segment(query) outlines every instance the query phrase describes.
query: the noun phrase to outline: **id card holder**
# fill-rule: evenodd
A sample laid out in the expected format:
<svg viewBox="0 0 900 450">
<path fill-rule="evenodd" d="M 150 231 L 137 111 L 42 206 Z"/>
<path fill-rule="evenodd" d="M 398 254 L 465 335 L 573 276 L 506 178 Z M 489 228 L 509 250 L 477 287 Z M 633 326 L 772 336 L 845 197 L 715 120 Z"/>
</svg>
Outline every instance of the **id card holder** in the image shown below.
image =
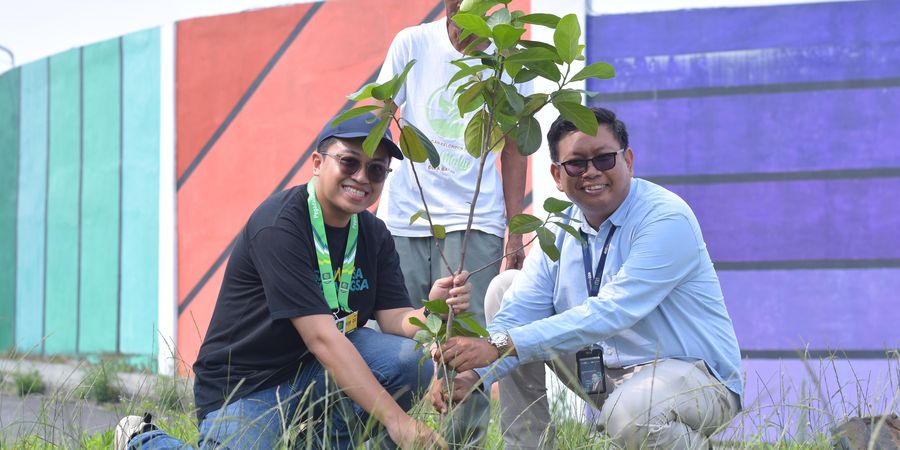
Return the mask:
<svg viewBox="0 0 900 450">
<path fill-rule="evenodd" d="M 346 335 L 350 333 L 356 329 L 358 325 L 358 311 L 354 311 L 346 316 L 342 318 L 334 320 L 338 329 L 342 334 Z"/>
<path fill-rule="evenodd" d="M 576 354 L 577 374 L 579 383 L 584 391 L 590 395 L 606 393 L 606 387 L 605 368 L 603 360 L 603 350 L 598 346 L 590 346 L 580 350 Z"/>
</svg>

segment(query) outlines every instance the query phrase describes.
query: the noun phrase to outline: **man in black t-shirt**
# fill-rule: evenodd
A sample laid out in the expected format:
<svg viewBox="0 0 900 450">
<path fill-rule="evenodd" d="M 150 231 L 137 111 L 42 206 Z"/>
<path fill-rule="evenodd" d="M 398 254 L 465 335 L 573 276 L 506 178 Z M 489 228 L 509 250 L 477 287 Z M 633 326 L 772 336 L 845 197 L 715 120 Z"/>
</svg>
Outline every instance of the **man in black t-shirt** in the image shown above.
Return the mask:
<svg viewBox="0 0 900 450">
<path fill-rule="evenodd" d="M 314 180 L 273 195 L 256 209 L 235 241 L 209 328 L 194 368 L 201 448 L 276 448 L 294 437 L 281 435 L 292 423 L 306 422 L 306 428 L 297 439 L 312 439 L 314 447 L 347 448 L 359 443 L 369 415 L 383 425 L 391 440 L 405 448 L 447 447 L 443 440 L 428 427 L 405 414 L 416 394 L 424 392 L 434 373 L 432 364 L 409 338 L 418 330 L 408 322 L 412 317 L 425 321 L 424 309 L 412 310 L 391 235 L 382 222 L 366 210 L 379 198 L 391 158 L 404 159 L 388 132 L 371 159 L 362 151 L 362 142 L 377 121 L 369 114 L 327 127 L 320 133 L 313 161 Z M 152 426 L 148 417 L 128 416 L 117 427 L 116 448 L 181 448 L 184 444 Z M 458 312 L 468 307 L 470 286 L 465 273 L 436 281 L 429 298 L 444 298 Z M 383 333 L 362 326 L 374 317 Z"/>
</svg>

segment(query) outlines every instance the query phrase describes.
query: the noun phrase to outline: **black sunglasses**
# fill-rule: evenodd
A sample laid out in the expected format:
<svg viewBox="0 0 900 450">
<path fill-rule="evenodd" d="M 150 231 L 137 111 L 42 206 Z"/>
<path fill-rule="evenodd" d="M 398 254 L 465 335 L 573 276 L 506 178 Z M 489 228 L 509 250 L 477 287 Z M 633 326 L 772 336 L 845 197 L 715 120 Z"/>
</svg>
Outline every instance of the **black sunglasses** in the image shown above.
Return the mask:
<svg viewBox="0 0 900 450">
<path fill-rule="evenodd" d="M 362 166 L 362 160 L 356 157 L 348 155 L 343 155 L 320 152 L 321 155 L 330 156 L 338 160 L 340 169 L 343 174 L 347 176 L 352 176 L 358 172 Z M 369 181 L 375 183 L 382 183 L 386 178 L 388 173 L 392 171 L 385 163 L 376 160 L 366 163 L 366 175 Z"/>
<path fill-rule="evenodd" d="M 568 175 L 574 177 L 582 176 L 586 172 L 590 161 L 596 169 L 600 171 L 606 171 L 615 167 L 618 154 L 624 152 L 625 148 L 614 152 L 601 153 L 590 159 L 574 159 L 556 164 L 563 167 Z"/>
</svg>

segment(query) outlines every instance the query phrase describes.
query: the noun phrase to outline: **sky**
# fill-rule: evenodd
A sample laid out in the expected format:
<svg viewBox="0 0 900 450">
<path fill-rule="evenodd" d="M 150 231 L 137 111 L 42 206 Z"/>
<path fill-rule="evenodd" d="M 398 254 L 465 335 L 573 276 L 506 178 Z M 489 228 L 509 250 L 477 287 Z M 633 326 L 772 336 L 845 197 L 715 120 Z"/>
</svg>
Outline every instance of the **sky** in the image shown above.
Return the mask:
<svg viewBox="0 0 900 450">
<path fill-rule="evenodd" d="M 313 0 L 63 0 L 0 0 L 0 73 L 12 67 L 11 52 L 17 66 L 76 47 L 112 38 L 139 30 L 170 24 L 182 19 L 230 13 L 281 5 L 308 2 Z M 587 14 L 615 14 L 691 8 L 753 6 L 773 4 L 821 2 L 832 0 L 587 0 Z M 404 0 L 433 2 L 435 0 Z M 557 0 L 571 2 L 581 0 Z"/>
</svg>

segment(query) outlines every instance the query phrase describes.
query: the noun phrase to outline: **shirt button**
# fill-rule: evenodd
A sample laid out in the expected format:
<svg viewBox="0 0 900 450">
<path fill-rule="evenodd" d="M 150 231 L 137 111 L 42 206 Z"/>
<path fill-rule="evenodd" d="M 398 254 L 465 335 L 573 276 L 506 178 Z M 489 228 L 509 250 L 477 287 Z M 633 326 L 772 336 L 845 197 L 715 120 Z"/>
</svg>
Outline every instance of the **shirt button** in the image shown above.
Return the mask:
<svg viewBox="0 0 900 450">
<path fill-rule="evenodd" d="M 615 351 L 611 348 L 608 348 L 606 352 L 608 354 L 606 355 L 612 356 L 614 352 Z"/>
</svg>

